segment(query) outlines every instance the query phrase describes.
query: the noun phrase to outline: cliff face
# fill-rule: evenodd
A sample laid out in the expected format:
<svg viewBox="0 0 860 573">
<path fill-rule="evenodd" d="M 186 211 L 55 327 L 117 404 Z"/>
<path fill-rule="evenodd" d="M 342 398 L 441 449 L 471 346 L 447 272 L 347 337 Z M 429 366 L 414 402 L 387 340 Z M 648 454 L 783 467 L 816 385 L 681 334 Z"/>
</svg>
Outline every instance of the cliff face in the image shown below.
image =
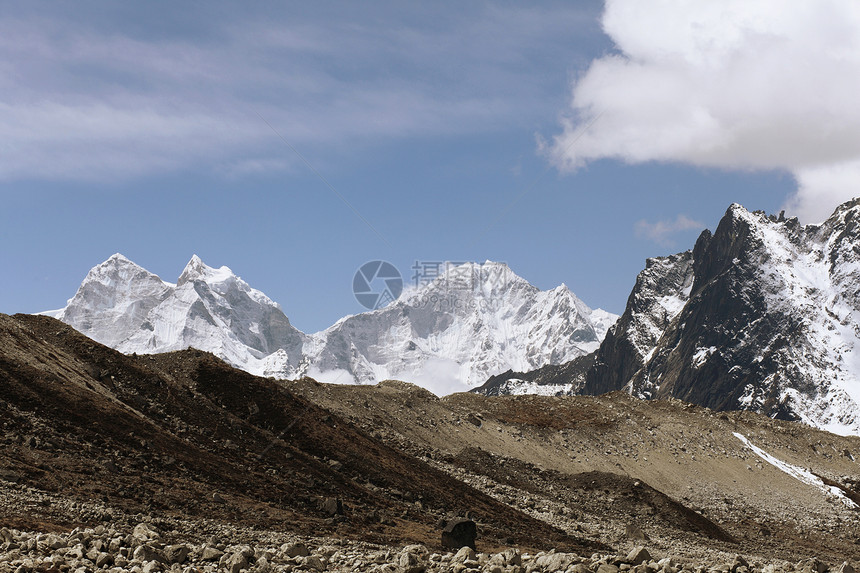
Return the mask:
<svg viewBox="0 0 860 573">
<path fill-rule="evenodd" d="M 705 231 L 688 257 L 692 284 L 686 300 L 675 317 L 663 312 L 653 304 L 667 296 L 678 298 L 678 264 L 647 267 L 640 276 L 624 315 L 598 351 L 597 363 L 588 376 L 585 393 L 598 393 L 622 387 L 641 397 L 674 397 L 718 410 L 747 409 L 784 419 L 796 419 L 843 434 L 860 431 L 860 213 L 860 200 L 844 204 L 822 225 L 801 226 L 796 219 L 786 220 L 749 212 L 739 205 L 731 206 L 713 234 Z M 651 338 L 641 337 L 643 323 L 653 325 Z M 650 269 L 664 272 L 662 281 L 651 276 Z M 652 314 L 650 321 L 635 318 L 642 312 Z M 643 309 L 642 299 L 651 300 L 651 306 Z M 656 340 L 650 349 L 645 343 Z"/>
<path fill-rule="evenodd" d="M 595 357 L 595 363 L 587 373 L 581 394 L 597 395 L 623 388 L 646 363 L 666 330 L 684 306 L 689 296 L 693 283 L 693 252 L 688 251 L 667 257 L 647 259 L 645 268 L 638 276 L 624 313 L 618 321 L 608 332 Z M 637 395 L 644 398 L 651 397 L 651 389 L 643 386 L 637 389 Z"/>
</svg>

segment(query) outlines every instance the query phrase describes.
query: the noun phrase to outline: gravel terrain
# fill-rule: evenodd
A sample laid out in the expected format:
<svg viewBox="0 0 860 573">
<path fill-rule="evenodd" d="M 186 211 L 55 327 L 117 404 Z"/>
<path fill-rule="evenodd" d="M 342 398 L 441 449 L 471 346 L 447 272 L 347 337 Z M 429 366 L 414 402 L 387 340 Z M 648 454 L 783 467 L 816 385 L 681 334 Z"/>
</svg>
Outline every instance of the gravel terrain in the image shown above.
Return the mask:
<svg viewBox="0 0 860 573">
<path fill-rule="evenodd" d="M 309 379 L 281 383 L 236 371 L 208 354 L 193 350 L 154 356 L 126 356 L 101 346 L 49 317 L 0 316 L 0 572 L 191 571 L 334 571 L 540 573 L 766 572 L 847 573 L 860 558 L 857 482 L 860 441 L 748 413 L 719 413 L 673 400 L 642 402 L 621 394 L 592 397 L 482 396 L 461 393 L 441 399 L 413 385 L 391 381 L 372 386 L 321 385 Z M 443 546 L 441 525 L 456 518 L 477 524 L 475 550 Z"/>
</svg>

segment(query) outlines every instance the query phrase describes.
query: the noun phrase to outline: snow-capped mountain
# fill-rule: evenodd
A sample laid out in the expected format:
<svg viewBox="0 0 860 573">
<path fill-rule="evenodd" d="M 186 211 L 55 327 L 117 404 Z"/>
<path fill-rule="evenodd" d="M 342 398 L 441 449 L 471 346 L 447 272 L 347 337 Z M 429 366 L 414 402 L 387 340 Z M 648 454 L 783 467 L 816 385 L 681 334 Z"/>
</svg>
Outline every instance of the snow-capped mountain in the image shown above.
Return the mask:
<svg viewBox="0 0 860 573">
<path fill-rule="evenodd" d="M 838 433 L 860 433 L 860 199 L 841 205 L 828 220 L 819 225 L 801 226 L 797 220 L 749 212 L 739 205 L 732 205 L 713 234 L 705 230 L 692 251 L 661 260 L 642 272 L 624 314 L 602 344 L 582 392 L 595 394 L 623 388 L 640 397 L 674 397 L 716 409 L 749 409 L 776 417 L 799 420 Z M 652 308 L 642 308 L 642 300 L 652 300 Z"/>
<path fill-rule="evenodd" d="M 390 378 L 405 379 L 441 394 L 464 390 L 510 368 L 530 370 L 549 364 L 560 364 L 594 351 L 617 316 L 599 309 L 591 310 L 564 285 L 543 292 L 513 273 L 506 265 L 492 262 L 453 266 L 431 283 L 409 291 L 385 308 L 344 318 L 323 332 L 307 335 L 294 328 L 277 304 L 225 268 L 209 268 L 195 255 L 174 284 L 168 283 L 118 254 L 90 271 L 76 294 L 63 310 L 48 312 L 96 340 L 124 352 L 155 353 L 192 347 L 210 351 L 232 364 L 254 374 L 284 378 L 309 375 L 326 382 L 370 383 Z"/>
<path fill-rule="evenodd" d="M 362 383 L 389 378 L 406 380 L 447 393 L 480 384 L 489 377 L 509 369 L 531 369 L 550 364 L 560 364 L 594 351 L 617 315 L 589 308 L 564 285 L 543 292 L 515 274 L 505 264 L 489 262 L 482 264 L 468 263 L 449 270 L 430 284 L 406 293 L 385 308 L 344 318 L 317 336 L 307 352 L 314 377 L 328 381 L 352 380 Z"/>
<path fill-rule="evenodd" d="M 176 284 L 167 283 L 118 253 L 89 272 L 77 292 L 64 309 L 46 313 L 65 322 L 91 338 L 126 353 L 158 353 L 193 347 L 212 352 L 235 366 L 254 373 L 262 373 L 275 357 L 280 371 L 290 375 L 297 372 L 306 336 L 292 326 L 278 305 L 235 275 L 226 267 L 216 269 L 206 266 L 195 254 L 182 272 Z"/>
</svg>

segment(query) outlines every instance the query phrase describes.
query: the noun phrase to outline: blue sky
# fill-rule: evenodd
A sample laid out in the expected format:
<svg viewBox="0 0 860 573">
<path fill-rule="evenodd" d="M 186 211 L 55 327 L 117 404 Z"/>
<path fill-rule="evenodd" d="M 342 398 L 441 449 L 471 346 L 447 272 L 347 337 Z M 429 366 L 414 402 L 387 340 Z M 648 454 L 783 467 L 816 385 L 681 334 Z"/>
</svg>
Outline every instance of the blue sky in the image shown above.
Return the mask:
<svg viewBox="0 0 860 573">
<path fill-rule="evenodd" d="M 226 265 L 282 305 L 292 322 L 307 333 L 323 329 L 342 316 L 363 310 L 351 293 L 352 275 L 366 260 L 389 260 L 408 277 L 413 261 L 500 260 L 541 289 L 565 283 L 589 305 L 620 313 L 645 258 L 690 249 L 703 227 L 713 229 L 731 202 L 771 212 L 784 208 L 812 222 L 852 195 L 860 170 L 860 120 L 853 99 L 858 87 L 857 15 L 850 3 L 802 3 L 793 11 L 768 2 L 680 9 L 671 2 L 657 2 L 643 13 L 633 1 L 600 2 L 282 3 L 30 3 L 4 6 L 0 19 L 0 270 L 0 313 L 32 312 L 62 307 L 89 269 L 117 251 L 172 283 L 193 253 L 212 266 Z"/>
</svg>

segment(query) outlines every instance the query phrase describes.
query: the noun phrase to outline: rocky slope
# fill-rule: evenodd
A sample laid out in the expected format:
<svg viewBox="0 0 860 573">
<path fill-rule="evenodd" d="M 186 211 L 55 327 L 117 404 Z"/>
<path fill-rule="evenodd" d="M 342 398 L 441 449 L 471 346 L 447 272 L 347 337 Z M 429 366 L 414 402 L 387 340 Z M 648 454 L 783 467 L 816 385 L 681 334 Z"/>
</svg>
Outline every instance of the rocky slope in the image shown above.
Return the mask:
<svg viewBox="0 0 860 573">
<path fill-rule="evenodd" d="M 436 520 L 468 509 L 481 517 L 483 541 L 489 546 L 502 545 L 508 537 L 531 548 L 549 540 L 569 548 L 598 549 L 602 544 L 584 540 L 520 512 L 411 455 L 387 445 L 333 413 L 297 395 L 272 380 L 255 377 L 227 365 L 210 354 L 194 350 L 150 356 L 127 356 L 99 344 L 49 317 L 0 315 L 0 477 L 5 491 L 35 488 L 49 499 L 67 500 L 33 505 L 23 512 L 13 504 L 0 504 L 0 525 L 19 528 L 70 528 L 79 523 L 97 523 L 140 513 L 206 519 L 248 527 L 276 527 L 287 523 L 294 534 L 328 534 L 375 542 L 439 543 Z"/>
<path fill-rule="evenodd" d="M 860 559 L 855 539 L 858 528 L 856 466 L 860 437 L 842 437 L 749 413 L 719 414 L 674 400 L 640 401 L 620 392 L 600 397 L 481 396 L 460 393 L 441 399 L 416 386 L 395 381 L 372 386 L 321 384 L 307 378 L 286 383 L 253 377 L 197 350 L 150 356 L 126 356 L 92 341 L 47 316 L 0 317 L 0 569 L 14 571 L 119 568 L 151 572 L 179 568 L 294 571 L 353 570 L 476 570 L 509 573 L 561 571 L 582 564 L 577 573 L 613 573 L 635 567 L 628 555 L 643 544 L 652 556 L 643 560 L 668 573 L 685 570 L 812 571 L 808 557 L 816 556 L 835 567 L 843 561 Z M 467 513 L 478 523 L 477 555 L 457 557 L 441 547 L 437 520 Z M 520 553 L 521 564 L 494 556 L 507 548 Z M 738 552 L 747 557 L 748 566 L 734 560 Z M 307 556 L 293 545 L 307 544 Z"/>
<path fill-rule="evenodd" d="M 802 226 L 796 220 L 750 212 L 738 205 L 731 206 L 713 234 L 705 230 L 692 251 L 650 261 L 639 276 L 622 317 L 609 331 L 584 379 L 573 379 L 570 392 L 595 395 L 621 389 L 641 398 L 673 397 L 719 410 L 749 409 L 775 418 L 799 420 L 838 433 L 860 433 L 860 263 L 860 199 L 843 204 L 823 224 Z"/>
<path fill-rule="evenodd" d="M 408 379 L 441 394 L 467 389 L 506 369 L 529 370 L 550 364 L 560 364 L 595 350 L 616 316 L 599 309 L 591 310 L 564 285 L 542 292 L 500 263 L 466 264 L 450 268 L 431 283 L 409 291 L 391 305 L 375 311 L 346 317 L 325 331 L 307 336 L 293 327 L 278 305 L 234 274 L 228 267 L 209 268 L 195 255 L 174 285 L 166 282 L 118 254 L 92 269 L 66 308 L 48 313 L 96 340 L 126 353 L 157 353 L 193 347 L 211 352 L 237 367 L 254 374 L 279 378 L 292 378 L 307 374 L 326 381 L 369 383 L 391 378 Z"/>
</svg>

